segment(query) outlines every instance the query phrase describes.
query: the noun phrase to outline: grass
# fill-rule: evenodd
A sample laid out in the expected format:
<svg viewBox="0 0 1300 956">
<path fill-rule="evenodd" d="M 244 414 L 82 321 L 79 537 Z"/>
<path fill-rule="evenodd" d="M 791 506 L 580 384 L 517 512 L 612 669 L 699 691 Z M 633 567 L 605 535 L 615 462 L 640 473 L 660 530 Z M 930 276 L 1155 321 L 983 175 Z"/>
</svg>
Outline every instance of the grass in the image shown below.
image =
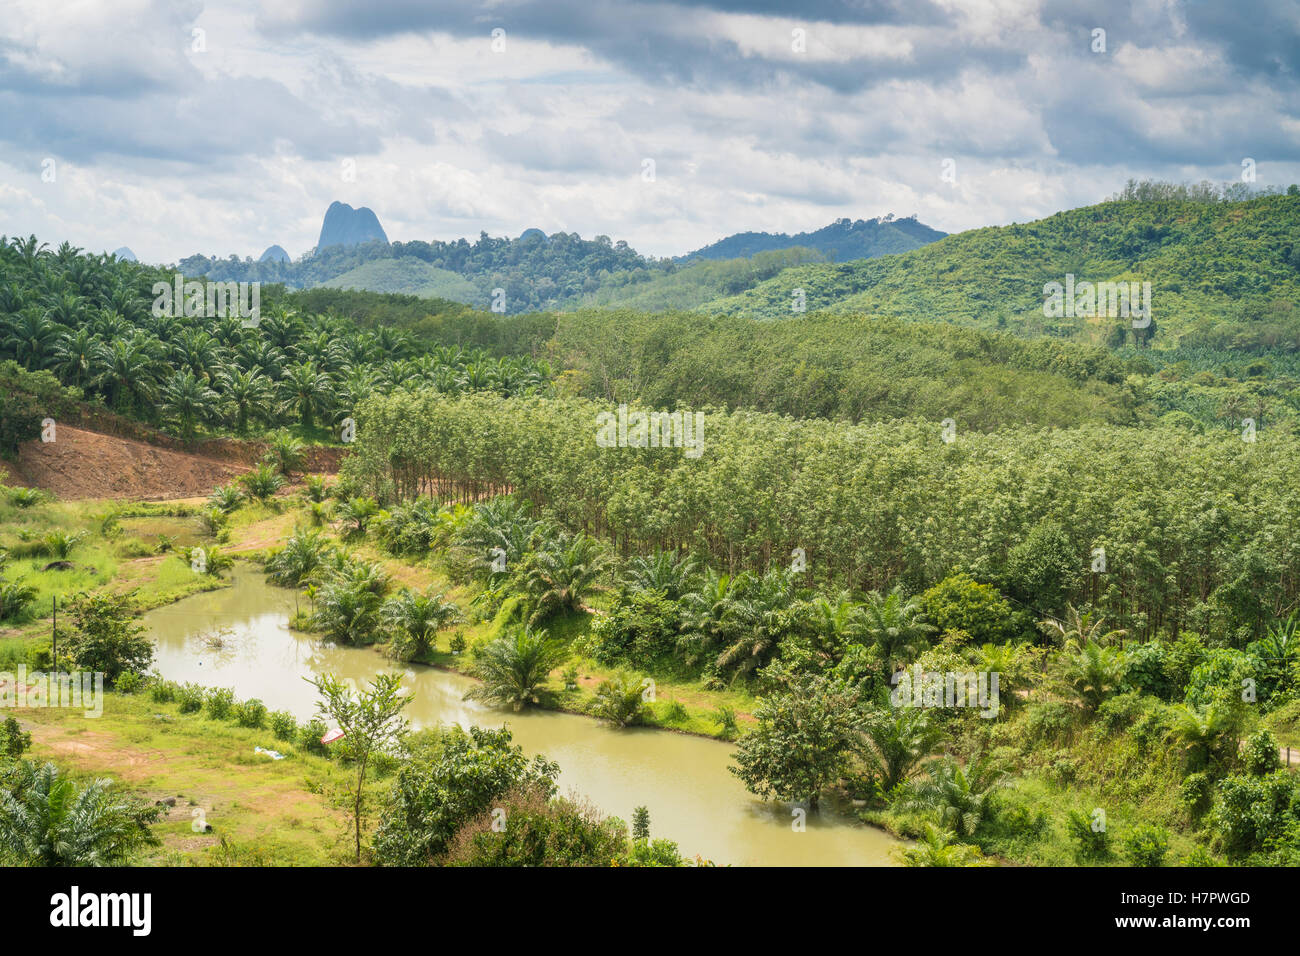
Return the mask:
<svg viewBox="0 0 1300 956">
<path fill-rule="evenodd" d="M 29 709 L 16 714 L 34 737 L 29 759 L 50 760 L 80 777 L 108 777 L 133 794 L 151 803 L 172 798 L 175 802 L 155 830 L 163 843 L 140 862 L 159 865 L 263 862 L 269 865 L 337 865 L 349 863 L 349 824 L 343 809 L 345 781 L 351 772 L 331 761 L 298 751 L 266 730 L 247 729 L 195 715 L 180 715 L 176 704 L 158 704 L 143 694 L 134 696 L 108 692 L 102 717 L 90 719 L 67 709 Z M 278 761 L 253 752 L 256 746 L 277 750 L 287 757 Z M 195 832 L 193 826 L 200 817 L 214 828 L 211 834 Z M 376 796 L 388 787 L 384 781 L 372 783 Z"/>
</svg>

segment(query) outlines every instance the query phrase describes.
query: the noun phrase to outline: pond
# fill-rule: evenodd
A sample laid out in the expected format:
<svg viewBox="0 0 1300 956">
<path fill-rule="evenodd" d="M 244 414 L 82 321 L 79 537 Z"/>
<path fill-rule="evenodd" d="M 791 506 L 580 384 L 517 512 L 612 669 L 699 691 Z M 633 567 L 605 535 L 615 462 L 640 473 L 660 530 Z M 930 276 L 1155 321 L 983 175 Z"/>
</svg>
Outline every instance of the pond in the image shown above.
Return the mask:
<svg viewBox="0 0 1300 956">
<path fill-rule="evenodd" d="M 810 814 L 804 832 L 794 830 L 789 806 L 763 803 L 752 796 L 728 770 L 732 745 L 704 738 L 648 728 L 613 729 L 587 717 L 550 711 L 505 712 L 461 699 L 473 681 L 461 675 L 421 665 L 398 664 L 369 649 L 335 646 L 288 628 L 296 603 L 294 592 L 269 585 L 256 569 L 238 564 L 231 588 L 196 595 L 146 614 L 143 620 L 157 647 L 156 668 L 166 679 L 232 689 L 240 699 L 259 698 L 272 710 L 288 710 L 302 722 L 315 714 L 316 691 L 304 678 L 327 672 L 363 684 L 386 667 L 399 669 L 414 699 L 406 712 L 416 728 L 445 723 L 491 727 L 506 725 L 527 753 L 543 753 L 561 766 L 560 791 L 584 794 L 605 812 L 630 821 L 634 807 L 645 804 L 650 813 L 653 836 L 673 839 L 686 856 L 701 855 L 723 865 L 892 865 L 893 838 L 828 806 L 819 814 Z M 209 645 L 208 636 L 221 633 L 221 647 Z"/>
</svg>

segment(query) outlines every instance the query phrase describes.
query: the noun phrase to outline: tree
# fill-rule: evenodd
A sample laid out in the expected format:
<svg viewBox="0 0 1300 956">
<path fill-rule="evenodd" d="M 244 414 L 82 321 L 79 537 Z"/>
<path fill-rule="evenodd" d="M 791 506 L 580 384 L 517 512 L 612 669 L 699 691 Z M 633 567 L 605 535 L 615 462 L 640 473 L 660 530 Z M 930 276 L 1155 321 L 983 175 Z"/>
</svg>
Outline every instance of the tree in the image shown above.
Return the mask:
<svg viewBox="0 0 1300 956">
<path fill-rule="evenodd" d="M 218 400 L 218 394 L 194 376 L 193 371 L 176 371 L 162 387 L 159 397 L 159 411 L 164 418 L 174 422 L 185 444 L 193 444 L 199 425 L 212 419 Z"/>
<path fill-rule="evenodd" d="M 846 773 L 859 740 L 858 728 L 861 720 L 856 691 L 846 683 L 817 676 L 795 678 L 788 688 L 762 698 L 754 712 L 759 726 L 741 739 L 734 755 L 736 765 L 728 768 L 757 796 L 791 802 L 805 802 L 816 812 L 822 791 Z"/>
<path fill-rule="evenodd" d="M 352 802 L 355 830 L 356 862 L 361 860 L 361 836 L 366 770 L 373 756 L 391 749 L 408 730 L 408 722 L 400 715 L 414 698 L 401 692 L 401 675 L 382 672 L 371 680 L 367 690 L 353 691 L 331 674 L 318 675 L 308 680 L 321 694 L 317 704 L 317 715 L 334 723 L 344 733 L 339 743 L 341 750 L 356 764 L 356 775 Z"/>
<path fill-rule="evenodd" d="M 526 560 L 523 572 L 523 585 L 528 594 L 532 611 L 529 623 L 536 624 L 555 614 L 579 610 L 583 600 L 594 588 L 597 581 L 609 565 L 598 542 L 584 534 L 573 536 L 562 534 L 547 547 L 533 554 Z"/>
<path fill-rule="evenodd" d="M 431 590 L 422 594 L 404 588 L 398 595 L 384 604 L 381 610 L 381 616 L 393 633 L 395 650 L 402 659 L 409 660 L 425 656 L 431 652 L 438 630 L 460 619 L 460 610 L 456 604 L 445 600 L 443 592 L 435 593 Z"/>
<path fill-rule="evenodd" d="M 940 826 L 952 831 L 960 838 L 972 836 L 985 817 L 990 795 L 1006 783 L 1006 773 L 995 767 L 986 755 L 981 754 L 971 759 L 965 768 L 950 758 L 933 761 L 928 768 L 928 778 L 912 783 L 899 803 L 899 808 L 905 810 L 920 810 L 936 813 Z"/>
<path fill-rule="evenodd" d="M 143 627 L 134 623 L 129 595 L 95 594 L 76 599 L 68 608 L 74 629 L 63 647 L 77 668 L 95 673 L 103 673 L 106 682 L 112 685 L 123 672 L 143 673 L 148 670 L 154 656 L 154 648 Z"/>
<path fill-rule="evenodd" d="M 408 742 L 410 754 L 397 771 L 374 841 L 375 858 L 382 865 L 429 865 L 443 855 L 455 834 L 474 817 L 490 810 L 507 793 L 519 790 L 538 792 L 549 799 L 554 793 L 559 766 L 539 755 L 530 761 L 519 746 L 513 745 L 510 730 L 452 726 L 414 735 Z"/>
<path fill-rule="evenodd" d="M 267 457 L 278 469 L 285 478 L 291 480 L 294 471 L 300 468 L 304 459 L 304 445 L 302 441 L 282 429 L 271 436 L 267 453 Z"/>
<path fill-rule="evenodd" d="M 1088 712 L 1095 713 L 1105 699 L 1116 691 L 1123 682 L 1127 668 L 1126 658 L 1121 648 L 1104 646 L 1091 640 L 1081 646 L 1070 642 L 1059 661 L 1060 675 L 1065 685 L 1080 701 Z"/>
<path fill-rule="evenodd" d="M 568 653 L 563 645 L 551 639 L 545 630 L 535 631 L 527 625 L 517 625 L 478 650 L 470 673 L 482 681 L 482 685 L 469 691 L 464 697 L 499 705 L 509 705 L 515 712 L 527 705 L 538 703 L 549 673 L 564 662 Z"/>
<path fill-rule="evenodd" d="M 1231 765 L 1236 759 L 1241 720 L 1239 709 L 1226 703 L 1215 701 L 1200 707 L 1185 704 L 1175 705 L 1173 711 L 1173 724 L 1168 737 L 1181 749 L 1188 772 L 1197 772 L 1209 769 L 1221 770 Z"/>
<path fill-rule="evenodd" d="M 50 762 L 41 766 L 22 760 L 6 777 L 0 790 L 0 855 L 19 865 L 90 867 L 118 865 L 127 862 L 140 847 L 160 844 L 149 827 L 159 816 L 160 808 L 139 806 L 112 793 L 109 780 L 92 780 L 79 789 Z"/>
<path fill-rule="evenodd" d="M 868 715 L 862 726 L 867 742 L 866 757 L 883 793 L 889 794 L 908 779 L 916 768 L 932 753 L 942 736 L 942 731 L 931 718 L 928 711 L 914 707 L 902 707 L 876 711 Z"/>
<path fill-rule="evenodd" d="M 873 644 L 891 672 L 907 665 L 923 650 L 928 637 L 936 628 L 926 621 L 923 605 L 919 599 L 906 597 L 900 585 L 884 595 L 877 591 L 871 592 L 862 606 L 860 623 L 853 629 Z"/>
</svg>

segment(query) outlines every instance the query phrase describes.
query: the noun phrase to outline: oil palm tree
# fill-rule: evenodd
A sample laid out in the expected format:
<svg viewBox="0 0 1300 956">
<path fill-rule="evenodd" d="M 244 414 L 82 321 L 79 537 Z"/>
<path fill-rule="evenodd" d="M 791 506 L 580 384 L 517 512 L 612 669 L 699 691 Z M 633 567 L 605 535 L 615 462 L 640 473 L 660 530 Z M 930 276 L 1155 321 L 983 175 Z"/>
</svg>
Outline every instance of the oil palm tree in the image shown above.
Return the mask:
<svg viewBox="0 0 1300 956">
<path fill-rule="evenodd" d="M 432 649 L 437 632 L 460 618 L 460 610 L 455 603 L 445 600 L 444 594 L 430 591 L 423 594 L 405 589 L 382 606 L 381 617 L 394 634 L 394 644 L 399 656 L 407 660 L 427 655 Z"/>
<path fill-rule="evenodd" d="M 160 391 L 158 409 L 163 419 L 174 423 L 183 441 L 190 445 L 195 439 L 199 426 L 213 420 L 218 406 L 219 396 L 191 371 L 187 369 L 175 372 L 163 385 Z"/>
<path fill-rule="evenodd" d="M 13 772 L 0 793 L 0 855 L 21 865 L 90 867 L 116 865 L 126 862 L 139 847 L 158 844 L 148 825 L 156 813 L 138 808 L 113 793 L 107 780 L 93 780 L 80 789 L 51 763 L 39 766 L 24 760 Z"/>
<path fill-rule="evenodd" d="M 925 709 L 913 707 L 903 707 L 877 711 L 868 715 L 863 724 L 866 746 L 866 759 L 884 793 L 890 793 L 907 780 L 923 761 L 931 754 L 942 737 L 942 732 Z"/>
<path fill-rule="evenodd" d="M 1127 659 L 1120 648 L 1104 646 L 1095 641 L 1090 641 L 1080 646 L 1071 641 L 1068 645 L 1060 661 L 1060 675 L 1065 685 L 1080 701 L 1087 711 L 1095 713 L 1105 699 L 1115 692 L 1123 682 L 1127 669 Z"/>
<path fill-rule="evenodd" d="M 658 591 L 668 600 L 678 601 L 690 590 L 700 567 L 693 558 L 670 551 L 657 551 L 650 555 L 633 558 L 627 564 L 623 573 L 624 583 L 633 590 Z"/>
<path fill-rule="evenodd" d="M 1104 630 L 1104 616 L 1092 611 L 1081 612 L 1071 604 L 1067 604 L 1065 620 L 1047 619 L 1039 623 L 1040 628 L 1049 638 L 1062 647 L 1073 644 L 1077 648 L 1091 642 L 1107 647 L 1128 635 L 1126 630 Z"/>
<path fill-rule="evenodd" d="M 508 705 L 516 712 L 525 706 L 538 703 L 550 672 L 563 663 L 568 653 L 563 645 L 551 639 L 545 630 L 534 630 L 526 625 L 516 625 L 501 636 L 487 644 L 478 652 L 470 673 L 484 683 L 465 694 L 465 699 L 474 699 L 497 705 Z"/>
<path fill-rule="evenodd" d="M 334 398 L 334 389 L 329 376 L 310 361 L 293 365 L 286 369 L 283 378 L 276 384 L 281 403 L 282 413 L 295 415 L 306 428 L 314 428 L 317 421 L 324 418 L 332 406 Z"/>
<path fill-rule="evenodd" d="M 525 560 L 522 581 L 532 609 L 530 623 L 535 624 L 555 614 L 579 610 L 584 599 L 596 588 L 598 581 L 610 564 L 598 542 L 585 534 L 571 535 L 561 533 L 547 547 L 532 554 Z"/>
<path fill-rule="evenodd" d="M 923 608 L 919 598 L 908 598 L 900 585 L 885 594 L 872 590 L 863 604 L 858 632 L 865 641 L 872 644 L 891 672 L 910 663 L 925 647 L 929 636 L 937 629 L 925 621 Z"/>
<path fill-rule="evenodd" d="M 964 768 L 950 757 L 933 761 L 927 767 L 928 776 L 910 784 L 899 802 L 899 809 L 932 812 L 937 816 L 939 824 L 962 838 L 971 836 L 986 817 L 990 795 L 1007 783 L 1007 774 L 995 766 L 987 755 L 979 754 Z"/>
<path fill-rule="evenodd" d="M 954 835 L 928 823 L 922 838 L 913 845 L 898 847 L 895 852 L 902 865 L 908 867 L 958 867 L 991 866 L 994 862 L 984 857 L 978 847 L 954 842 Z"/>
<path fill-rule="evenodd" d="M 272 389 L 270 380 L 258 369 L 244 371 L 232 366 L 219 373 L 216 378 L 216 384 L 226 405 L 234 414 L 236 430 L 241 435 L 246 433 L 252 417 L 269 417 Z"/>
</svg>

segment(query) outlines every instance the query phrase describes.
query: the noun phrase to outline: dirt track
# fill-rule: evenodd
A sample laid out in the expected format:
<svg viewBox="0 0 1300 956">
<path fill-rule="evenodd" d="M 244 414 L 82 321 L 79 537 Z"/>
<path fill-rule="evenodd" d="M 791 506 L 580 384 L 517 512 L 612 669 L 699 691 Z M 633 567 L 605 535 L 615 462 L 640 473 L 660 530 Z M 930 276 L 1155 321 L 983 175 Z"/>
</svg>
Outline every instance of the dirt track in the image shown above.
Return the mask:
<svg viewBox="0 0 1300 956">
<path fill-rule="evenodd" d="M 213 488 L 248 470 L 247 464 L 153 446 L 136 440 L 106 435 L 62 424 L 57 427 L 55 441 L 46 443 L 36 440 L 21 445 L 17 463 L 0 463 L 0 467 L 10 472 L 9 482 L 48 490 L 65 499 L 105 498 L 166 499 L 207 495 Z"/>
</svg>

